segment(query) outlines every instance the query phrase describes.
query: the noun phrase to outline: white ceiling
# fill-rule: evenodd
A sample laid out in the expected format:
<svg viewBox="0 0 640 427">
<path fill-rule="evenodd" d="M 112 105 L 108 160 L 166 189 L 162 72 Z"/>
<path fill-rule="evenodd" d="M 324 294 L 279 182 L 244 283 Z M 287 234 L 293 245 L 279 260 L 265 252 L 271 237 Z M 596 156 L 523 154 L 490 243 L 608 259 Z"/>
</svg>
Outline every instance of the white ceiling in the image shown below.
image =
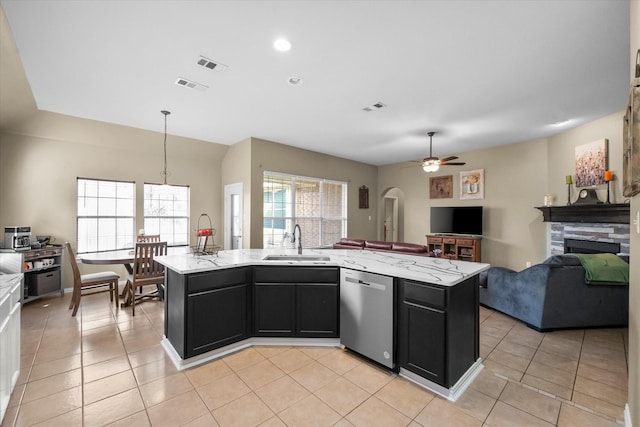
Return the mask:
<svg viewBox="0 0 640 427">
<path fill-rule="evenodd" d="M 547 136 L 624 109 L 629 83 L 629 0 L 303 1 L 124 1 L 0 0 L 8 18 L 38 109 L 161 132 L 164 125 L 161 109 L 170 110 L 168 133 L 229 145 L 251 136 L 377 165 L 422 158 L 428 155 L 428 130 L 435 130 L 433 155 L 440 156 Z M 201 55 L 229 66 L 217 74 L 195 64 Z M 173 84 L 179 76 L 209 86 L 203 93 Z M 272 43 L 279 36 L 286 36 L 294 46 L 287 54 L 273 50 Z M 305 80 L 301 86 L 290 86 L 286 80 L 294 75 Z M 379 102 L 388 106 L 368 113 L 361 109 Z M 571 120 L 561 126 L 551 124 Z"/>
</svg>

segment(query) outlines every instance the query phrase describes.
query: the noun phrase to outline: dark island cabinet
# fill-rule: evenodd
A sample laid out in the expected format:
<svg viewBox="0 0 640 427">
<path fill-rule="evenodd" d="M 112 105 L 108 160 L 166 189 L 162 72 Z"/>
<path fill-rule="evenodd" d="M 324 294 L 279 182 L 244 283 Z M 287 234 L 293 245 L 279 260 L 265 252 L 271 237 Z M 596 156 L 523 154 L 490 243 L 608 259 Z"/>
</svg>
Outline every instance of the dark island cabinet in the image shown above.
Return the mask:
<svg viewBox="0 0 640 427">
<path fill-rule="evenodd" d="M 297 295 L 296 306 L 296 336 L 303 337 L 320 337 L 333 338 L 339 336 L 339 289 L 337 281 L 333 283 L 296 284 Z"/>
<path fill-rule="evenodd" d="M 167 272 L 167 297 L 165 301 L 165 335 L 182 358 L 187 358 L 237 342 L 249 337 L 251 332 L 251 292 L 250 269 L 245 267 L 211 272 L 182 275 L 171 270 Z"/>
<path fill-rule="evenodd" d="M 400 367 L 447 388 L 452 387 L 479 357 L 479 344 L 478 340 L 479 328 L 477 296 L 477 275 L 454 286 L 449 287 L 403 279 L 399 279 L 399 321 L 398 354 Z"/>
<path fill-rule="evenodd" d="M 336 338 L 339 333 L 339 269 L 331 267 L 254 267 L 253 273 L 254 289 L 254 336 L 275 336 L 320 338 Z"/>
<path fill-rule="evenodd" d="M 295 286 L 291 284 L 263 283 L 256 283 L 254 286 L 254 313 L 255 335 L 262 336 L 295 336 Z"/>
</svg>

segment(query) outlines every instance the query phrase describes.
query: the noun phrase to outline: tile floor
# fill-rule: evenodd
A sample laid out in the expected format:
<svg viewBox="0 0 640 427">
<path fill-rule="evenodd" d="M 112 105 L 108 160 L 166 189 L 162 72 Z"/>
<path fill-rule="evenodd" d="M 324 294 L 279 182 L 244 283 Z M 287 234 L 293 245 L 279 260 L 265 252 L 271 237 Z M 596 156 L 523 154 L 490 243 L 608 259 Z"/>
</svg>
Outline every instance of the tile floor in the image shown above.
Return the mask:
<svg viewBox="0 0 640 427">
<path fill-rule="evenodd" d="M 48 425 L 207 426 L 424 426 L 613 426 L 623 424 L 623 410 L 627 397 L 628 329 L 579 330 L 538 333 L 502 314 L 481 307 L 481 354 L 486 367 L 457 402 L 451 403 L 348 352 L 333 348 L 287 347 L 253 347 L 191 370 L 177 371 L 159 345 L 163 327 L 162 302 L 142 303 L 132 319 L 130 310 L 114 310 L 105 294 L 84 297 L 77 318 L 72 318 L 68 309 L 69 295 L 45 298 L 25 305 L 22 312 L 22 363 L 21 374 L 2 426 Z"/>
</svg>

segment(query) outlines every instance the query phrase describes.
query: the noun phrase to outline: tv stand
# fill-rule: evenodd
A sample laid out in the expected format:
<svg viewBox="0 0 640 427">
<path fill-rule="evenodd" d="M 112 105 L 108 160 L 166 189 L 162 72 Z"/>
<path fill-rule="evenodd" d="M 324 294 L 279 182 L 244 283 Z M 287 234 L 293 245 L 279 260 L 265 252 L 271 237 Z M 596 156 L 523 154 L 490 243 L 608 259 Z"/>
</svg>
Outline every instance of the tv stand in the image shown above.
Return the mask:
<svg viewBox="0 0 640 427">
<path fill-rule="evenodd" d="M 426 234 L 428 249 L 439 257 L 456 260 L 476 262 L 481 262 L 481 241 L 482 237 L 476 236 L 448 235 L 438 234 Z"/>
</svg>

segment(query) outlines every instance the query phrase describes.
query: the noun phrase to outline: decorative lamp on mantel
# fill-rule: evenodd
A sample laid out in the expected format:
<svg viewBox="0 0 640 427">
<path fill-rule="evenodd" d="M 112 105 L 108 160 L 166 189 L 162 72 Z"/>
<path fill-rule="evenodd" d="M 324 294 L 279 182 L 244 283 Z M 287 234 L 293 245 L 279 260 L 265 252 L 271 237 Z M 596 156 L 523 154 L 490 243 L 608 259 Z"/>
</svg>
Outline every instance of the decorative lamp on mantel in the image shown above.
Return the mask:
<svg viewBox="0 0 640 427">
<path fill-rule="evenodd" d="M 567 195 L 568 193 L 567 200 L 567 205 L 571 205 L 571 186 L 573 182 L 572 177 L 572 175 L 567 175 L 565 178 L 568 190 Z"/>
<path fill-rule="evenodd" d="M 611 204 L 610 199 L 610 183 L 614 178 L 613 172 L 610 170 L 606 170 L 604 173 L 604 179 L 607 184 L 607 195 L 606 204 Z"/>
</svg>

